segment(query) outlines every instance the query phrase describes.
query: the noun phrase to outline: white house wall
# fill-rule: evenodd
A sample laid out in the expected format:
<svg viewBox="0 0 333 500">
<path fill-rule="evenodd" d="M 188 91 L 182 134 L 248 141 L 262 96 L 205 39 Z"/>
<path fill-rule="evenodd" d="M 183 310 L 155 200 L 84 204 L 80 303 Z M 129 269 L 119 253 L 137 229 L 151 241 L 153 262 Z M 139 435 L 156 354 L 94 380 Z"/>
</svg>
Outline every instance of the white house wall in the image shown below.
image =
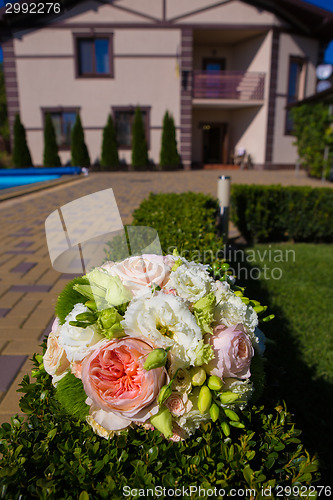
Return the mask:
<svg viewBox="0 0 333 500">
<path fill-rule="evenodd" d="M 172 112 L 177 126 L 180 121 L 180 80 L 178 65 L 180 34 L 179 30 L 137 29 L 130 30 L 113 29 L 114 53 L 114 78 L 97 79 L 91 78 L 75 78 L 74 46 L 72 29 L 45 29 L 22 33 L 20 39 L 15 39 L 15 47 L 18 83 L 21 107 L 21 120 L 27 128 L 27 135 L 34 163 L 42 164 L 43 126 L 42 108 L 59 106 L 66 107 L 79 107 L 82 123 L 85 130 L 86 140 L 92 161 L 100 157 L 102 131 L 113 106 L 151 106 L 150 117 L 150 125 L 153 129 L 150 134 L 150 157 L 157 163 L 159 158 L 161 126 L 166 109 Z M 61 152 L 62 161 L 69 161 L 70 152 Z M 120 156 L 130 161 L 130 152 L 123 151 Z"/>
<path fill-rule="evenodd" d="M 278 164 L 286 164 L 295 163 L 297 159 L 297 150 L 295 145 L 292 144 L 295 142 L 295 137 L 290 135 L 285 135 L 286 111 L 288 85 L 289 61 L 289 56 L 298 56 L 308 59 L 305 89 L 305 97 L 315 93 L 316 79 L 315 71 L 318 55 L 318 41 L 316 40 L 299 36 L 281 33 L 280 38 L 279 55 L 278 68 L 277 93 L 275 113 L 275 121 L 273 151 L 273 163 Z"/>
</svg>

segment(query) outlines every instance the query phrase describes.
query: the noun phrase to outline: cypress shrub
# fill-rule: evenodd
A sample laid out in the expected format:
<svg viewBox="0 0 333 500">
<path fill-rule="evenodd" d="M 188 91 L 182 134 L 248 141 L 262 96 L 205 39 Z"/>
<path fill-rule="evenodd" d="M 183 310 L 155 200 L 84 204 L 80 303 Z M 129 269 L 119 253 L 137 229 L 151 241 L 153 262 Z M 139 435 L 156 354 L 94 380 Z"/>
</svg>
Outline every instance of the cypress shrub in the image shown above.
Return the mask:
<svg viewBox="0 0 333 500">
<path fill-rule="evenodd" d="M 58 148 L 56 140 L 56 136 L 51 116 L 48 112 L 45 117 L 44 140 L 44 146 L 43 165 L 46 167 L 50 167 L 61 166 L 61 162 L 58 153 Z"/>
<path fill-rule="evenodd" d="M 140 107 L 136 107 L 133 125 L 132 130 L 132 165 L 135 170 L 145 170 L 149 164 L 147 143 L 146 141 L 145 130 L 141 112 Z"/>
<path fill-rule="evenodd" d="M 269 186 L 247 185 L 233 185 L 231 195 L 232 219 L 246 240 L 250 242 L 255 241 L 259 242 L 280 241 L 291 239 L 298 242 L 333 242 L 333 190 L 329 188 L 317 188 L 273 185 Z"/>
<path fill-rule="evenodd" d="M 116 132 L 113 121 L 112 117 L 109 113 L 107 123 L 103 130 L 103 135 L 101 157 L 101 163 L 102 170 L 110 170 L 115 167 L 119 166 L 119 158 L 118 154 L 116 136 Z"/>
<path fill-rule="evenodd" d="M 174 168 L 180 165 L 180 158 L 177 149 L 176 133 L 174 121 L 173 117 L 166 111 L 163 121 L 162 137 L 161 142 L 160 160 L 160 164 L 163 169 Z"/>
<path fill-rule="evenodd" d="M 71 139 L 71 162 L 72 166 L 86 167 L 90 166 L 90 159 L 88 150 L 84 140 L 84 132 L 82 126 L 81 120 L 79 114 L 77 114 L 76 120 L 72 130 Z"/>
<path fill-rule="evenodd" d="M 18 113 L 15 118 L 14 127 L 14 136 L 13 159 L 13 163 L 15 167 L 29 167 L 33 166 L 31 157 L 29 149 L 27 144 L 25 128 L 21 122 Z"/>
</svg>

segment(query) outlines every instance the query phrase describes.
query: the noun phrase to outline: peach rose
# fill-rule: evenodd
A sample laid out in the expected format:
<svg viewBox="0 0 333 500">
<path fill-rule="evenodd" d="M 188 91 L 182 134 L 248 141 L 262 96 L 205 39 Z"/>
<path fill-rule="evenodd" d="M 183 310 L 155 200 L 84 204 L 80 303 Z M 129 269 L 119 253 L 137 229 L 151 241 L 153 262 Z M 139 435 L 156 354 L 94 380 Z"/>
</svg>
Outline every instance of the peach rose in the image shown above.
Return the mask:
<svg viewBox="0 0 333 500">
<path fill-rule="evenodd" d="M 243 379 L 251 377 L 250 369 L 251 359 L 255 353 L 250 339 L 244 331 L 243 326 L 239 324 L 235 326 L 227 327 L 220 325 L 214 329 L 213 334 L 205 337 L 208 342 L 212 347 L 214 352 L 215 358 L 206 365 L 206 370 L 211 375 L 216 375 L 220 377 L 233 377 Z"/>
<path fill-rule="evenodd" d="M 107 262 L 101 267 L 113 276 L 117 275 L 121 280 L 124 286 L 132 292 L 134 296 L 150 287 L 152 283 L 162 287 L 166 284 L 170 276 L 171 268 L 167 265 L 164 257 L 160 255 L 148 254 L 143 254 L 145 255 L 131 257 L 119 263 Z"/>
<path fill-rule="evenodd" d="M 59 335 L 59 321 L 57 317 L 52 325 L 52 329 L 48 337 L 47 342 L 47 349 L 44 355 L 43 360 L 44 368 L 48 374 L 54 377 L 58 377 L 64 374 L 64 372 L 68 369 L 70 364 L 66 356 L 65 350 L 60 346 L 58 341 Z"/>
<path fill-rule="evenodd" d="M 82 364 L 81 376 L 85 391 L 88 396 L 87 402 L 91 405 L 90 414 L 98 424 L 109 430 L 117 430 L 127 427 L 133 421 L 144 422 L 159 410 L 156 399 L 161 387 L 164 385 L 166 377 L 164 368 L 159 368 L 148 371 L 143 370 L 144 358 L 152 349 L 147 343 L 138 339 L 126 337 L 122 339 L 100 342 L 97 349 L 85 358 Z"/>
</svg>

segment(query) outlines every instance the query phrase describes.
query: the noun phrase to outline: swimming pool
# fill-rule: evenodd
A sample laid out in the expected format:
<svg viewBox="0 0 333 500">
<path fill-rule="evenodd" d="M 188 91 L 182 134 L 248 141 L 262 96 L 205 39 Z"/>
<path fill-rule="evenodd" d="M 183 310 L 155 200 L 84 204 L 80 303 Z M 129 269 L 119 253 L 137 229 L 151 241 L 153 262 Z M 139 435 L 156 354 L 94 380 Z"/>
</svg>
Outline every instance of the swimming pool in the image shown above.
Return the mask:
<svg viewBox="0 0 333 500">
<path fill-rule="evenodd" d="M 56 167 L 54 168 L 28 168 L 6 169 L 0 170 L 0 190 L 6 189 L 53 180 L 60 178 L 63 175 L 75 175 L 81 173 L 81 167 Z"/>
<path fill-rule="evenodd" d="M 23 176 L 0 176 L 0 190 L 25 185 L 47 181 L 53 180 L 62 177 L 59 175 L 25 175 L 27 176 L 21 175 Z"/>
</svg>

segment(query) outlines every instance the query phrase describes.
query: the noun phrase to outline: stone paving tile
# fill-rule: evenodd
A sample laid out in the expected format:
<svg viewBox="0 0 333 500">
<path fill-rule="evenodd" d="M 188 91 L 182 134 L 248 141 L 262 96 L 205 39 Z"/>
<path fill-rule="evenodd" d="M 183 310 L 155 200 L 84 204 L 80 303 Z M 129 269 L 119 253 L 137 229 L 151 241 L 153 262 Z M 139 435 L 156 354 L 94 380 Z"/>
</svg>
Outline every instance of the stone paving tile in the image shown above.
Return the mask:
<svg viewBox="0 0 333 500">
<path fill-rule="evenodd" d="M 0 354 L 0 391 L 4 392 L 8 390 L 10 386 L 16 375 L 26 360 L 27 356 L 23 355 L 6 355 Z"/>
<path fill-rule="evenodd" d="M 3 222 L 0 227 L 0 349 L 1 356 L 31 356 L 38 347 L 41 338 L 50 331 L 54 316 L 54 308 L 58 295 L 69 280 L 76 276 L 67 275 L 55 272 L 51 267 L 44 230 L 45 219 L 57 208 L 80 197 L 112 187 L 114 192 L 123 223 L 131 223 L 133 211 L 149 193 L 195 191 L 217 196 L 217 180 L 220 175 L 230 175 L 232 183 L 259 184 L 304 185 L 333 188 L 333 184 L 307 178 L 303 171 L 296 177 L 292 171 L 258 171 L 216 170 L 218 171 L 164 172 L 121 172 L 92 174 L 71 184 L 60 185 L 46 191 L 41 191 L 0 202 L 0 217 Z M 19 411 L 18 402 L 21 396 L 15 392 L 25 373 L 31 370 L 31 361 L 26 361 L 15 377 L 14 381 L 7 392 L 0 394 L 0 422 L 9 421 L 10 415 Z M 236 236 L 238 231 L 232 228 L 231 236 Z M 36 264 L 29 268 L 30 263 Z"/>
</svg>

